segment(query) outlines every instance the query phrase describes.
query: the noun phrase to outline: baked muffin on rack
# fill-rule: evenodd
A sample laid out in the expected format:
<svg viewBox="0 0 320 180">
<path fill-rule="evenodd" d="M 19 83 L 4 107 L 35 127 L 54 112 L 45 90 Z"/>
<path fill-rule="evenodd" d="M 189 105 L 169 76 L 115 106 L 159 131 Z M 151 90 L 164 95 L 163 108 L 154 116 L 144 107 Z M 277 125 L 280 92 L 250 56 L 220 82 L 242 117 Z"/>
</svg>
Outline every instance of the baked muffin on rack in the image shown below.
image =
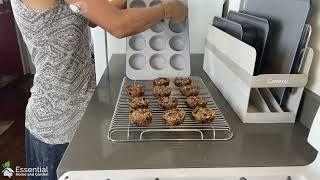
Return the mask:
<svg viewBox="0 0 320 180">
<path fill-rule="evenodd" d="M 159 78 L 158 78 L 153 81 L 153 85 L 156 86 L 169 86 L 170 82 L 170 79 L 162 77 L 161 77 Z"/>
<path fill-rule="evenodd" d="M 160 108 L 165 109 L 163 110 L 176 109 L 178 105 L 178 99 L 174 97 L 160 97 L 158 100 L 158 101 Z"/>
<path fill-rule="evenodd" d="M 177 87 L 182 87 L 187 85 L 191 85 L 192 81 L 190 78 L 178 77 L 176 77 L 174 82 Z"/>
<path fill-rule="evenodd" d="M 130 110 L 140 109 L 144 109 L 148 108 L 149 102 L 148 100 L 143 97 L 137 97 L 133 98 L 130 98 L 128 101 L 128 105 L 129 103 Z"/>
<path fill-rule="evenodd" d="M 188 107 L 192 108 L 199 107 L 206 107 L 208 102 L 205 98 L 198 96 L 191 96 L 187 97 L 186 103 Z"/>
<path fill-rule="evenodd" d="M 170 109 L 172 110 L 168 110 L 164 112 L 163 116 L 164 122 L 170 126 L 177 126 L 183 123 L 185 119 L 186 115 L 186 112 L 184 110 L 178 109 Z"/>
<path fill-rule="evenodd" d="M 128 96 L 133 97 L 140 97 L 144 96 L 144 91 L 145 93 L 144 86 L 145 85 L 141 85 L 134 84 L 127 86 L 127 92 Z"/>
<path fill-rule="evenodd" d="M 152 122 L 152 111 L 149 109 L 137 109 L 133 111 L 129 114 L 129 119 L 132 124 L 134 124 L 139 127 L 145 127 L 149 126 Z"/>
<path fill-rule="evenodd" d="M 207 124 L 212 123 L 215 118 L 215 112 L 211 109 L 209 108 L 197 107 L 192 110 L 192 116 L 195 122 L 202 124 Z"/>
<path fill-rule="evenodd" d="M 154 86 L 153 91 L 153 95 L 158 98 L 163 97 L 169 97 L 171 94 L 172 88 L 165 86 Z"/>
<path fill-rule="evenodd" d="M 198 96 L 198 95 L 200 91 L 200 87 L 195 85 L 187 85 L 180 88 L 180 90 L 181 94 L 187 97 L 192 96 Z"/>
</svg>

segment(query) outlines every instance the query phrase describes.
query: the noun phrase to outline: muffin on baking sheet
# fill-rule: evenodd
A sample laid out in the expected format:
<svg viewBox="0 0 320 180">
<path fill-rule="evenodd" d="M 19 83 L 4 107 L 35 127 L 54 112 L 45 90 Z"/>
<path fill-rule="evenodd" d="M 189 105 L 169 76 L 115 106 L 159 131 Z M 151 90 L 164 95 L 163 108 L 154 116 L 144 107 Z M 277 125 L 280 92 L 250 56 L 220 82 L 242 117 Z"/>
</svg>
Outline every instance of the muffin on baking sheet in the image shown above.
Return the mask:
<svg viewBox="0 0 320 180">
<path fill-rule="evenodd" d="M 171 94 L 172 89 L 170 87 L 164 86 L 154 86 L 153 91 L 153 95 L 158 98 L 163 97 L 169 97 Z"/>
<path fill-rule="evenodd" d="M 200 87 L 195 85 L 186 85 L 188 86 L 184 86 L 180 88 L 180 90 L 181 94 L 187 97 L 192 96 L 198 96 L 198 95 L 200 91 Z"/>
<path fill-rule="evenodd" d="M 202 124 L 207 124 L 212 123 L 215 118 L 215 112 L 211 109 L 209 108 L 197 107 L 192 110 L 192 116 L 195 122 Z"/>
<path fill-rule="evenodd" d="M 206 107 L 208 103 L 208 102 L 205 98 L 198 96 L 190 96 L 188 97 L 187 98 L 186 103 L 188 107 L 192 108 L 199 107 Z"/>
<path fill-rule="evenodd" d="M 127 92 L 128 96 L 133 97 L 139 97 L 144 96 L 144 94 L 145 90 L 144 85 L 140 85 L 135 84 L 127 86 Z"/>
<path fill-rule="evenodd" d="M 139 109 L 144 109 L 148 108 L 149 102 L 148 100 L 143 97 L 134 97 L 136 98 L 132 98 L 128 100 L 128 105 L 129 103 L 130 110 Z"/>
<path fill-rule="evenodd" d="M 153 81 L 153 85 L 156 86 L 169 86 L 170 82 L 170 79 L 162 77 L 161 77 L 159 78 L 158 78 Z"/>
<path fill-rule="evenodd" d="M 190 78 L 176 77 L 174 82 L 177 87 L 182 87 L 187 85 L 191 85 L 192 81 Z"/>
<path fill-rule="evenodd" d="M 176 109 L 178 105 L 178 99 L 174 97 L 160 97 L 158 100 L 158 101 L 160 108 L 165 109 L 163 110 Z"/>
<path fill-rule="evenodd" d="M 177 126 L 183 123 L 185 119 L 186 115 L 186 112 L 180 109 L 170 109 L 172 110 L 168 110 L 164 112 L 163 116 L 164 122 L 170 126 Z"/>
<path fill-rule="evenodd" d="M 129 119 L 132 124 L 134 124 L 139 127 L 145 127 L 149 126 L 152 122 L 152 113 L 150 109 L 137 109 L 133 111 L 129 114 Z"/>
</svg>

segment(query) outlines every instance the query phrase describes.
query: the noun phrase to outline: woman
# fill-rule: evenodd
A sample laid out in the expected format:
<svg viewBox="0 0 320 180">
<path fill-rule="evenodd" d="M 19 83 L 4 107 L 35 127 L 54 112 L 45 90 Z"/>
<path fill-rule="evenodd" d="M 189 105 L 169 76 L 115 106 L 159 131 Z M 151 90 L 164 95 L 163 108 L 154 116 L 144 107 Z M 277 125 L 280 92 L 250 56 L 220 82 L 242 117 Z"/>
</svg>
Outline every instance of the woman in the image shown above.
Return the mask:
<svg viewBox="0 0 320 180">
<path fill-rule="evenodd" d="M 15 18 L 31 56 L 36 69 L 33 86 L 30 90 L 32 94 L 26 108 L 26 140 L 27 162 L 27 167 L 48 167 L 49 172 L 49 176 L 45 177 L 29 177 L 29 179 L 56 179 L 56 169 L 68 144 L 71 140 L 95 88 L 94 64 L 90 56 L 89 40 L 88 35 L 88 26 L 90 22 L 103 28 L 115 36 L 120 38 L 136 34 L 144 31 L 165 18 L 169 18 L 175 21 L 181 21 L 185 20 L 187 13 L 187 8 L 181 3 L 176 0 L 166 0 L 162 3 L 151 7 L 134 9 L 136 8 L 122 10 L 127 1 L 121 0 L 113 0 L 113 1 L 101 0 L 11 0 L 12 7 L 14 12 Z M 79 7 L 80 12 L 76 13 L 69 8 L 72 7 Z"/>
</svg>

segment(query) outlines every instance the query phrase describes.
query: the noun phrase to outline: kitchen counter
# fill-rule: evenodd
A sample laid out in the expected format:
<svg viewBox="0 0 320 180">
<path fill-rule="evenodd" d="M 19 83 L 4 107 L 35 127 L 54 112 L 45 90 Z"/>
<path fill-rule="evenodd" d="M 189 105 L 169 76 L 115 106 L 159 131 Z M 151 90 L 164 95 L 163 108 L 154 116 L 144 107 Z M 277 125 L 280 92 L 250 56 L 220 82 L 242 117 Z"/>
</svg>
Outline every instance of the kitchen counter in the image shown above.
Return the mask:
<svg viewBox="0 0 320 180">
<path fill-rule="evenodd" d="M 125 55 L 113 55 L 107 68 L 99 84 L 73 139 L 68 148 L 61 162 L 57 171 L 59 176 L 68 171 L 97 170 L 139 169 L 186 168 L 212 168 L 221 167 L 284 166 L 305 165 L 310 163 L 316 158 L 316 152 L 307 142 L 308 129 L 304 127 L 301 123 L 291 124 L 243 124 L 215 86 L 206 74 L 202 69 L 203 55 L 191 55 L 192 76 L 200 76 L 210 91 L 225 117 L 231 126 L 235 136 L 230 141 L 212 142 L 145 142 L 113 143 L 107 139 L 107 134 L 115 106 L 122 81 L 125 76 Z"/>
</svg>

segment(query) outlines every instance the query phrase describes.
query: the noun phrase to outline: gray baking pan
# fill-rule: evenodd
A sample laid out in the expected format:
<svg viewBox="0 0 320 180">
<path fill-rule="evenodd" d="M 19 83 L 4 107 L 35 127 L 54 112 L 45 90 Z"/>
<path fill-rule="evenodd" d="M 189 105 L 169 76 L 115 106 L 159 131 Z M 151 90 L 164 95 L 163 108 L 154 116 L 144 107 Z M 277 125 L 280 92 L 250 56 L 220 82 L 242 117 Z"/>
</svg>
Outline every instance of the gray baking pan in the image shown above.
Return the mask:
<svg viewBox="0 0 320 180">
<path fill-rule="evenodd" d="M 223 31 L 236 38 L 240 40 L 242 40 L 243 36 L 242 26 L 240 24 L 229 20 L 221 17 L 214 17 L 212 25 Z"/>
<path fill-rule="evenodd" d="M 242 41 L 254 47 L 256 46 L 257 36 L 257 31 L 255 27 L 250 26 L 242 25 L 236 22 L 231 21 L 227 19 L 219 17 L 215 17 L 213 21 L 213 26 L 214 26 L 225 32 Z"/>
<path fill-rule="evenodd" d="M 291 70 L 291 74 L 295 74 L 299 73 L 303 58 L 304 58 L 305 51 L 307 47 L 311 36 L 312 30 L 312 28 L 310 24 L 306 24 L 304 27 L 303 33 L 300 40 L 297 52 L 296 53 L 295 58 L 292 69 Z M 284 96 L 280 104 L 282 106 L 284 106 L 288 99 L 290 93 L 294 93 L 293 88 L 285 88 Z"/>
<path fill-rule="evenodd" d="M 233 11 L 229 11 L 228 16 L 227 14 L 227 19 L 238 23 L 242 25 L 242 27 L 252 27 L 256 28 L 257 35 L 255 48 L 257 52 L 257 57 L 255 67 L 254 75 L 258 75 L 260 73 L 261 65 L 263 64 L 264 60 L 265 46 L 267 45 L 269 37 L 269 23 L 267 19 L 257 17 L 242 13 Z"/>
<path fill-rule="evenodd" d="M 240 10 L 246 13 L 261 17 L 268 19 L 271 25 L 272 29 L 272 36 L 269 44 L 268 53 L 266 57 L 265 65 L 261 68 L 264 73 L 288 74 L 291 72 L 301 36 L 310 10 L 310 0 L 246 0 L 242 0 Z M 275 96 L 279 103 L 281 103 L 284 94 L 285 88 L 277 88 L 272 90 L 272 92 Z"/>
</svg>

